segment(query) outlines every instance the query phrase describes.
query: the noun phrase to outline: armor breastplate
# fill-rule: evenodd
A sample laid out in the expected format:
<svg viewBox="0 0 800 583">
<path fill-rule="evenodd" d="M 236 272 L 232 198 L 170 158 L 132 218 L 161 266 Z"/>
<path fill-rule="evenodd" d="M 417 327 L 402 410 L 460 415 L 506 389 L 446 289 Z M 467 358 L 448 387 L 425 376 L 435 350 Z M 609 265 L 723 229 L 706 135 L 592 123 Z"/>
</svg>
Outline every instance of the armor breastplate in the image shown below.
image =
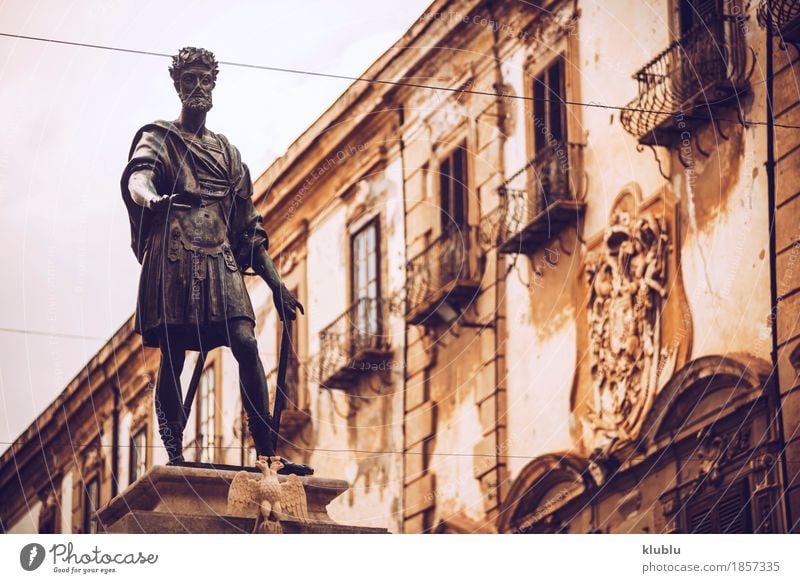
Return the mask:
<svg viewBox="0 0 800 583">
<path fill-rule="evenodd" d="M 227 267 L 233 271 L 238 269 L 231 249 L 221 200 L 225 194 L 212 196 L 210 203 L 206 198 L 195 195 L 183 195 L 176 197 L 174 202 L 169 205 L 167 222 L 169 235 L 168 252 L 168 259 L 172 261 L 182 260 L 185 251 L 195 256 L 202 255 L 223 255 Z"/>
</svg>

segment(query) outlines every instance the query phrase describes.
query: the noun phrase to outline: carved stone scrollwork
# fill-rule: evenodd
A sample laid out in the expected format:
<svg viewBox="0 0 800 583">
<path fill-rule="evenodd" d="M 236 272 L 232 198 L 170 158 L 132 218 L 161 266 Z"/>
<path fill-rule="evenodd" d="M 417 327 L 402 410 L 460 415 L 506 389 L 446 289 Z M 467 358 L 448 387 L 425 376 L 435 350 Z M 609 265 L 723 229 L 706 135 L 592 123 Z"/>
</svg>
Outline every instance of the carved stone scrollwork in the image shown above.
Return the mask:
<svg viewBox="0 0 800 583">
<path fill-rule="evenodd" d="M 613 216 L 600 250 L 588 258 L 586 272 L 590 289 L 588 310 L 592 383 L 592 398 L 587 417 L 583 421 L 585 441 L 594 449 L 606 450 L 617 440 L 630 440 L 638 431 L 648 405 L 652 402 L 657 384 L 661 342 L 661 305 L 665 296 L 667 240 L 667 233 L 663 221 L 650 217 L 636 217 L 623 210 Z"/>
<path fill-rule="evenodd" d="M 105 461 L 105 454 L 100 439 L 85 449 L 83 456 L 82 474 L 85 476 L 90 474 L 95 470 L 102 467 Z"/>
<path fill-rule="evenodd" d="M 731 460 L 750 449 L 750 426 L 744 426 L 740 430 L 726 434 L 718 434 L 709 428 L 703 429 L 698 435 L 699 444 L 696 455 L 700 460 L 700 467 L 698 471 L 695 492 L 707 485 L 716 487 L 721 483 L 724 470 Z"/>
<path fill-rule="evenodd" d="M 551 51 L 553 46 L 564 37 L 576 34 L 580 14 L 570 2 L 565 2 L 554 11 L 543 11 L 520 36 L 530 39 L 532 57 L 536 57 L 543 51 Z"/>
<path fill-rule="evenodd" d="M 776 487 L 777 483 L 775 477 L 775 471 L 777 467 L 777 457 L 772 453 L 764 453 L 754 457 L 750 461 L 750 468 L 753 473 L 753 484 L 755 485 L 754 492 L 756 493 Z"/>
<path fill-rule="evenodd" d="M 364 217 L 368 215 L 381 205 L 390 187 L 389 182 L 382 171 L 359 181 L 347 192 L 349 199 L 347 218 L 347 223 L 350 225 L 359 221 Z"/>
<path fill-rule="evenodd" d="M 298 253 L 294 250 L 287 253 L 281 253 L 280 270 L 282 275 L 285 275 L 291 273 L 299 263 Z"/>
<path fill-rule="evenodd" d="M 58 495 L 56 491 L 53 486 L 49 486 L 43 490 L 39 492 L 39 498 L 42 504 L 43 509 L 42 512 L 45 512 L 54 507 L 57 506 L 58 499 Z"/>
<path fill-rule="evenodd" d="M 655 513 L 655 526 L 656 532 L 665 534 L 677 532 L 679 530 L 678 523 L 678 515 L 679 505 L 674 497 L 669 497 L 660 501 L 659 507 L 659 511 Z"/>
<path fill-rule="evenodd" d="M 611 206 L 607 227 L 585 240 L 583 265 L 578 283 L 581 295 L 586 299 L 586 317 L 578 319 L 577 351 L 581 354 L 571 397 L 573 416 L 569 431 L 585 456 L 606 458 L 640 439 L 643 425 L 659 393 L 691 355 L 692 319 L 681 276 L 678 224 L 678 202 L 670 187 L 665 185 L 644 201 L 639 185 L 631 183 L 624 187 Z"/>
<path fill-rule="evenodd" d="M 130 405 L 131 415 L 131 430 L 133 433 L 147 423 L 151 408 L 150 392 L 146 391 Z"/>
</svg>

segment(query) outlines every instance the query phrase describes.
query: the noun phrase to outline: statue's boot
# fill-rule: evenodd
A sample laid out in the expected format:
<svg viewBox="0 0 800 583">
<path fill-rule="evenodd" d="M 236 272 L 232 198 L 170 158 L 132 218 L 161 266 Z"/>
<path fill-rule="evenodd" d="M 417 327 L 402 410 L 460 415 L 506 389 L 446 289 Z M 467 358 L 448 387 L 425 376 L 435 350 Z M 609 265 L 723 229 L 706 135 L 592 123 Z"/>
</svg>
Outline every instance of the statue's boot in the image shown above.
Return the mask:
<svg viewBox="0 0 800 583">
<path fill-rule="evenodd" d="M 271 459 L 275 454 L 272 438 L 272 419 L 270 415 L 260 415 L 254 414 L 248 416 L 248 425 L 256 447 L 257 456 L 264 456 Z M 295 463 L 281 457 L 281 462 L 284 467 L 277 472 L 284 475 L 293 474 L 301 476 L 307 475 L 311 475 L 315 472 L 310 466 L 303 464 Z"/>
<path fill-rule="evenodd" d="M 167 422 L 159 424 L 159 432 L 169 458 L 168 465 L 178 465 L 186 463 L 182 453 L 183 427 L 182 423 Z"/>
</svg>

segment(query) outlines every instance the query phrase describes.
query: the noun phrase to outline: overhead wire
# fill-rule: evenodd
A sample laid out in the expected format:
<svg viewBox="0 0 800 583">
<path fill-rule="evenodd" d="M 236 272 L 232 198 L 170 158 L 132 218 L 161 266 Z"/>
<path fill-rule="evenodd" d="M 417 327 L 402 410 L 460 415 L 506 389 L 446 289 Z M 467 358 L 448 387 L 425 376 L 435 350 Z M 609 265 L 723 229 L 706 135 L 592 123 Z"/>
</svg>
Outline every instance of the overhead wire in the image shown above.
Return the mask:
<svg viewBox="0 0 800 583">
<path fill-rule="evenodd" d="M 556 102 L 568 105 L 611 110 L 666 115 L 681 115 L 683 119 L 692 119 L 702 121 L 709 121 L 713 119 L 718 122 L 734 123 L 742 125 L 767 125 L 768 121 L 731 119 L 690 114 L 679 111 L 672 111 L 605 104 L 594 101 L 587 102 L 520 95 L 460 87 L 447 87 L 408 81 L 371 78 L 293 68 L 233 61 L 219 60 L 220 65 L 283 73 L 385 85 L 468 94 L 504 99 L 514 99 L 526 101 Z M 112 51 L 130 54 L 170 58 L 174 56 L 163 52 L 113 46 L 20 34 L 0 32 L 0 37 L 49 43 L 61 45 Z M 787 129 L 800 129 L 800 125 L 783 124 L 774 122 L 772 126 Z"/>
</svg>

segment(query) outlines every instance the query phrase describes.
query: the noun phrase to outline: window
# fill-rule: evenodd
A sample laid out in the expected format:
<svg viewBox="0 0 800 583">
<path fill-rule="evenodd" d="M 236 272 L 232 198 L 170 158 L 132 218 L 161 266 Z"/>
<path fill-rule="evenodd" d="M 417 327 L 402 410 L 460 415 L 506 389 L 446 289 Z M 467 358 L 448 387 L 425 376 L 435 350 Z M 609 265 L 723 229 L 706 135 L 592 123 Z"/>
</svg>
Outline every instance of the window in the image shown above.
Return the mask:
<svg viewBox="0 0 800 583">
<path fill-rule="evenodd" d="M 99 506 L 99 480 L 96 476 L 86 484 L 83 511 L 83 533 L 96 533 L 96 523 L 94 520 L 95 514 Z"/>
<path fill-rule="evenodd" d="M 215 423 L 216 419 L 216 394 L 215 369 L 214 365 L 209 365 L 203 372 L 198 386 L 197 403 L 197 428 L 198 462 L 215 463 L 216 439 Z"/>
<path fill-rule="evenodd" d="M 705 26 L 705 22 L 710 12 L 716 12 L 719 8 L 719 0 L 679 0 L 678 13 L 680 35 L 683 36 L 699 25 Z"/>
<path fill-rule="evenodd" d="M 145 473 L 147 468 L 146 463 L 147 440 L 146 437 L 146 426 L 138 431 L 132 436 L 130 441 L 129 462 L 129 484 L 133 483 Z"/>
<path fill-rule="evenodd" d="M 378 300 L 380 293 L 378 224 L 376 218 L 354 235 L 351 240 L 352 274 L 353 314 L 351 315 L 353 331 L 352 341 L 362 346 L 361 340 L 365 340 L 379 333 L 378 306 Z"/>
<path fill-rule="evenodd" d="M 533 81 L 533 141 L 534 153 L 536 157 L 549 147 L 553 148 L 566 141 L 566 114 L 564 72 L 564 58 L 560 55 L 547 67 L 536 76 Z"/>
<path fill-rule="evenodd" d="M 749 490 L 746 479 L 723 488 L 723 496 L 711 495 L 689 503 L 686 509 L 688 533 L 711 534 L 722 534 L 753 533 Z"/>
<path fill-rule="evenodd" d="M 468 182 L 467 173 L 466 143 L 462 143 L 440 162 L 440 193 L 441 215 L 441 229 L 443 233 L 455 228 L 467 226 L 467 186 Z"/>
</svg>

